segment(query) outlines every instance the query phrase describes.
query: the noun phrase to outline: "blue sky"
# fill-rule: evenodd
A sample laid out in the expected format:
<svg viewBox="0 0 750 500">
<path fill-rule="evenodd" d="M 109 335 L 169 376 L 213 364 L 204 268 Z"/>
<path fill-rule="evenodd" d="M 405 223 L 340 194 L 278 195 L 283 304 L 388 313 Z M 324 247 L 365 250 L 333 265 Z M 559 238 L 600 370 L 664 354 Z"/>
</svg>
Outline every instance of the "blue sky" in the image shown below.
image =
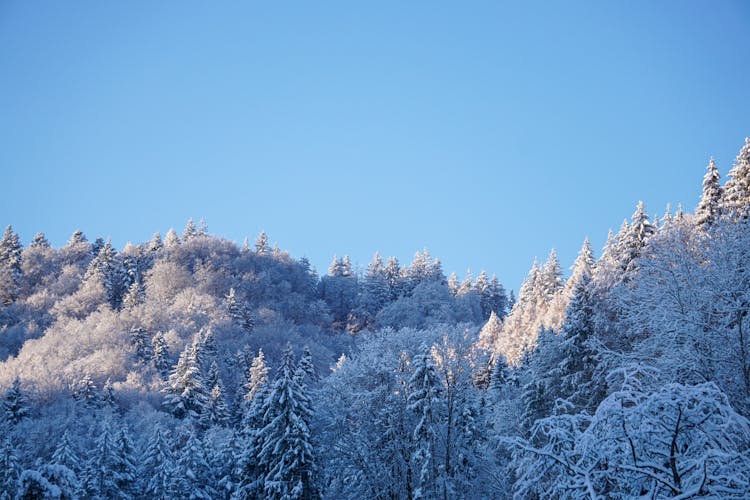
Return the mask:
<svg viewBox="0 0 750 500">
<path fill-rule="evenodd" d="M 26 243 L 41 230 L 58 246 L 79 226 L 90 238 L 109 235 L 117 246 L 148 239 L 154 231 L 181 230 L 188 218 L 205 219 L 211 232 L 239 242 L 263 229 L 296 257 L 305 256 L 324 271 L 333 254 L 350 254 L 354 262 L 365 266 L 376 249 L 407 262 L 424 246 L 443 260 L 446 271 L 487 270 L 516 290 L 536 255 L 543 259 L 554 246 L 567 268 L 587 234 L 599 251 L 610 227 L 617 228 L 642 198 L 650 211 L 662 213 L 667 202 L 695 206 L 705 165 L 712 154 L 725 175 L 750 128 L 749 3 L 740 1 L 616 2 L 40 2 L 4 1 L 0 6 L 0 224 L 12 223 Z"/>
</svg>

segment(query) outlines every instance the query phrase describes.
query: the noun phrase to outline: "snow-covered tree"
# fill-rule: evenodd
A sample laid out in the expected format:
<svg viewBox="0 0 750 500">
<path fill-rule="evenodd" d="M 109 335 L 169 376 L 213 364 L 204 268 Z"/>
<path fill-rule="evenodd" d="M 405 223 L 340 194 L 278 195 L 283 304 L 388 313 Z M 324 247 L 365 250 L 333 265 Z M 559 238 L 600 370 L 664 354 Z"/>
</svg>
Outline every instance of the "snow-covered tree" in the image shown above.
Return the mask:
<svg viewBox="0 0 750 500">
<path fill-rule="evenodd" d="M 29 416 L 29 403 L 28 399 L 20 385 L 20 381 L 17 376 L 11 385 L 7 390 L 4 395 L 2 404 L 5 420 L 12 424 L 16 424 Z"/>
<path fill-rule="evenodd" d="M 217 493 L 211 486 L 211 470 L 205 456 L 203 445 L 194 433 L 190 432 L 187 440 L 181 450 L 174 473 L 174 483 L 172 491 L 176 498 L 181 498 L 193 500 L 209 500 L 216 497 Z"/>
<path fill-rule="evenodd" d="M 413 433 L 414 449 L 412 458 L 418 471 L 416 479 L 416 487 L 414 491 L 414 498 L 435 498 L 438 492 L 439 470 L 439 464 L 437 454 L 437 426 L 440 398 L 442 391 L 442 387 L 437 375 L 431 352 L 428 348 L 423 347 L 414 359 L 413 372 L 409 382 L 409 409 L 417 415 L 418 421 Z"/>
<path fill-rule="evenodd" d="M 720 205 L 722 198 L 723 190 L 719 183 L 720 179 L 720 175 L 713 158 L 711 158 L 707 167 L 707 171 L 703 179 L 702 192 L 700 201 L 695 211 L 696 224 L 703 226 L 705 225 L 710 226 L 720 217 Z"/>
<path fill-rule="evenodd" d="M 199 339 L 197 334 L 194 341 L 183 350 L 162 391 L 165 395 L 164 406 L 178 418 L 189 418 L 198 419 L 205 411 L 209 398 L 209 391 L 205 385 L 199 362 Z"/>
<path fill-rule="evenodd" d="M 724 187 L 720 203 L 720 209 L 723 215 L 727 216 L 731 220 L 736 220 L 741 217 L 745 219 L 750 209 L 750 136 L 745 141 L 745 142 L 736 159 L 733 167 L 728 174 L 728 179 Z"/>
<path fill-rule="evenodd" d="M 166 436 L 161 428 L 157 427 L 146 448 L 142 458 L 139 476 L 143 482 L 141 491 L 150 498 L 164 500 L 170 500 L 174 498 L 173 486 L 176 466 L 173 454 Z"/>
<path fill-rule="evenodd" d="M 14 302 L 18 297 L 20 290 L 20 283 L 22 275 L 21 261 L 22 257 L 22 247 L 17 233 L 13 231 L 12 226 L 8 225 L 0 242 L 0 304 L 8 305 Z"/>
<path fill-rule="evenodd" d="M 265 426 L 260 431 L 262 445 L 258 459 L 265 472 L 264 483 L 264 494 L 267 498 L 280 499 L 311 498 L 314 493 L 313 474 L 314 470 L 313 451 L 308 420 L 312 412 L 304 387 L 297 382 L 293 351 L 289 344 L 284 352 L 277 377 L 263 404 Z"/>
</svg>

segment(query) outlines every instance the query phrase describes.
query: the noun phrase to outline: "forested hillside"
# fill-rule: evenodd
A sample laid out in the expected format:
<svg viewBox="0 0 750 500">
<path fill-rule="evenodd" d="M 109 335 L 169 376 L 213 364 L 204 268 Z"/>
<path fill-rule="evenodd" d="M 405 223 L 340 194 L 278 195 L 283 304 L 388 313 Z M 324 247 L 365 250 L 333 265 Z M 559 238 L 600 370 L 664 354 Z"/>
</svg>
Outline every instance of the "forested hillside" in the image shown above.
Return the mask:
<svg viewBox="0 0 750 500">
<path fill-rule="evenodd" d="M 41 232 L 25 247 L 9 225 L 0 243 L 0 381 L 3 414 L 0 427 L 0 498 L 593 498 L 747 498 L 750 491 L 750 152 L 748 138 L 723 184 L 714 161 L 709 162 L 695 213 L 649 214 L 641 202 L 597 256 L 586 239 L 568 277 L 553 249 L 545 263 L 534 263 L 516 298 L 486 272 L 446 277 L 439 260 L 422 250 L 408 266 L 376 254 L 366 270 L 354 269 L 348 257 L 336 258 L 321 277 L 305 259 L 294 259 L 261 233 L 252 247 L 225 241 L 190 220 L 180 236 L 174 231 L 119 250 L 100 237 L 91 241 L 78 230 L 62 248 L 53 248 Z"/>
</svg>

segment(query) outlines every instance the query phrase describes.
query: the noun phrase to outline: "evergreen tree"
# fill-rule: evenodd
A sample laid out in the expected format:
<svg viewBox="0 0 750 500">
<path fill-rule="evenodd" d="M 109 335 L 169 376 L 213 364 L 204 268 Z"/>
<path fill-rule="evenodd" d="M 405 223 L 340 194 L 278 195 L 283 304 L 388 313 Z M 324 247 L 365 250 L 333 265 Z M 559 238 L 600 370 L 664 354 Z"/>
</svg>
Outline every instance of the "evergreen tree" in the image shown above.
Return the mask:
<svg viewBox="0 0 750 500">
<path fill-rule="evenodd" d="M 145 302 L 145 291 L 142 284 L 136 280 L 131 283 L 126 292 L 123 298 L 123 306 L 127 309 L 131 310 L 141 304 Z"/>
<path fill-rule="evenodd" d="M 139 326 L 133 326 L 130 331 L 130 344 L 133 346 L 137 360 L 143 363 L 148 363 L 153 358 L 154 352 L 151 342 L 145 329 Z"/>
<path fill-rule="evenodd" d="M 265 232 L 261 231 L 257 237 L 254 245 L 255 249 L 255 253 L 258 255 L 266 255 L 270 252 L 270 248 L 268 238 Z"/>
<path fill-rule="evenodd" d="M 235 323 L 248 333 L 252 333 L 255 325 L 255 321 L 246 303 L 244 302 L 240 303 L 237 299 L 234 288 L 230 288 L 229 293 L 225 296 L 227 312 L 231 318 L 235 321 Z"/>
<path fill-rule="evenodd" d="M 17 376 L 12 384 L 4 394 L 3 403 L 3 409 L 6 421 L 14 425 L 18 423 L 29 416 L 29 403 L 28 399 L 22 390 L 20 385 L 20 381 Z"/>
<path fill-rule="evenodd" d="M 457 296 L 458 292 L 460 286 L 455 272 L 452 272 L 449 277 L 448 280 L 447 284 L 452 296 Z"/>
<path fill-rule="evenodd" d="M 117 405 L 114 395 L 114 391 L 111 379 L 107 378 L 102 388 L 100 399 L 101 405 L 103 408 L 116 409 Z"/>
<path fill-rule="evenodd" d="M 66 430 L 59 442 L 52 456 L 52 464 L 65 466 L 77 475 L 81 473 L 81 461 L 71 441 L 69 430 Z"/>
<path fill-rule="evenodd" d="M 21 469 L 20 462 L 18 456 L 18 452 L 10 437 L 6 434 L 0 443 L 0 500 L 4 500 L 13 498 L 12 494 L 16 489 L 17 480 Z"/>
<path fill-rule="evenodd" d="M 418 469 L 417 486 L 413 494 L 413 498 L 436 498 L 439 476 L 437 450 L 437 428 L 439 400 L 442 392 L 442 387 L 436 371 L 433 359 L 429 349 L 423 346 L 420 353 L 414 358 L 413 372 L 408 384 L 409 390 L 408 401 L 409 409 L 417 415 L 418 421 L 413 433 L 414 449 L 412 458 Z"/>
<path fill-rule="evenodd" d="M 508 305 L 508 298 L 503 287 L 495 275 L 494 274 L 488 285 L 488 296 L 487 298 L 490 312 L 494 312 L 502 319 L 506 315 L 509 308 Z"/>
<path fill-rule="evenodd" d="M 182 237 L 182 242 L 186 242 L 197 236 L 197 230 L 192 218 L 190 218 L 187 223 L 184 229 Z"/>
<path fill-rule="evenodd" d="M 258 354 L 253 360 L 248 375 L 248 381 L 245 385 L 245 399 L 248 401 L 252 401 L 256 396 L 268 383 L 268 379 L 269 369 L 265 363 L 265 358 L 262 349 L 259 349 Z"/>
<path fill-rule="evenodd" d="M 384 273 L 386 281 L 388 285 L 390 296 L 390 301 L 394 301 L 400 297 L 403 293 L 403 281 L 401 275 L 401 269 L 398 261 L 395 257 L 391 257 L 387 260 Z"/>
<path fill-rule="evenodd" d="M 306 345 L 303 349 L 303 353 L 299 361 L 297 370 L 300 384 L 310 384 L 315 383 L 318 379 L 317 373 L 312 359 L 312 355 L 309 346 Z"/>
<path fill-rule="evenodd" d="M 456 296 L 461 296 L 465 295 L 472 291 L 473 286 L 472 279 L 472 273 L 470 269 L 467 269 L 466 275 L 464 279 L 459 286 Z"/>
<path fill-rule="evenodd" d="M 575 261 L 571 269 L 572 272 L 570 277 L 566 283 L 566 290 L 569 296 L 572 295 L 573 292 L 578 283 L 585 279 L 589 280 L 592 279 L 594 272 L 595 261 L 589 238 L 586 237 Z"/>
<path fill-rule="evenodd" d="M 83 488 L 87 498 L 120 498 L 122 495 L 118 483 L 120 478 L 115 469 L 117 462 L 116 451 L 111 433 L 109 424 L 107 422 L 96 442 L 95 447 L 83 473 Z"/>
<path fill-rule="evenodd" d="M 720 204 L 721 213 L 734 220 L 740 217 L 747 217 L 750 206 L 750 137 L 745 139 L 745 143 L 737 157 L 734 165 L 728 175 L 728 179 L 724 187 Z"/>
<path fill-rule="evenodd" d="M 146 247 L 148 253 L 152 255 L 158 254 L 162 249 L 164 245 L 161 236 L 160 232 L 155 232 Z"/>
<path fill-rule="evenodd" d="M 502 354 L 497 354 L 494 360 L 492 370 L 489 389 L 497 394 L 501 394 L 502 392 L 510 381 L 509 367 L 505 358 Z"/>
<path fill-rule="evenodd" d="M 164 242 L 164 247 L 169 248 L 173 248 L 177 247 L 180 243 L 179 237 L 174 229 L 170 228 L 165 237 Z"/>
<path fill-rule="evenodd" d="M 44 233 L 38 231 L 33 238 L 30 244 L 30 248 L 49 248 L 50 246 L 49 242 L 46 237 Z"/>
<path fill-rule="evenodd" d="M 224 397 L 224 391 L 216 361 L 214 360 L 211 365 L 206 379 L 207 385 L 210 389 L 206 406 L 203 414 L 201 417 L 201 421 L 204 427 L 217 426 L 225 426 L 229 420 L 229 412 Z"/>
<path fill-rule="evenodd" d="M 90 263 L 83 281 L 95 279 L 100 281 L 104 288 L 107 300 L 114 310 L 119 308 L 124 293 L 126 289 L 126 275 L 124 266 L 116 251 L 112 246 L 108 239 L 95 258 Z"/>
<path fill-rule="evenodd" d="M 172 490 L 175 497 L 193 500 L 209 500 L 216 497 L 217 493 L 211 486 L 211 471 L 205 456 L 203 445 L 192 431 L 181 451 L 177 464 L 174 476 L 174 483 Z"/>
<path fill-rule="evenodd" d="M 126 425 L 120 428 L 114 438 L 115 460 L 113 469 L 116 476 L 116 484 L 120 493 L 123 498 L 130 498 L 136 496 L 136 480 L 138 476 L 136 464 L 136 452 L 133 443 Z"/>
<path fill-rule="evenodd" d="M 298 383 L 294 363 L 294 356 L 291 345 L 287 345 L 283 355 L 278 375 L 264 402 L 263 409 L 265 426 L 259 431 L 262 444 L 259 456 L 259 461 L 265 472 L 264 483 L 264 493 L 266 498 L 279 499 L 300 499 L 313 497 L 313 453 L 309 425 L 309 419 L 312 412 L 303 386 Z"/>
<path fill-rule="evenodd" d="M 173 490 L 174 476 L 176 465 L 167 438 L 161 428 L 157 426 L 141 461 L 142 466 L 139 475 L 144 483 L 142 491 L 145 496 L 150 499 L 169 500 L 175 499 Z"/>
<path fill-rule="evenodd" d="M 707 225 L 708 226 L 712 225 L 720 216 L 720 206 L 723 191 L 720 185 L 720 175 L 713 158 L 711 158 L 707 167 L 707 171 L 703 179 L 702 192 L 701 199 L 695 212 L 696 223 L 701 226 Z"/>
<path fill-rule="evenodd" d="M 17 299 L 20 292 L 20 284 L 22 276 L 21 259 L 22 261 L 22 247 L 17 233 L 13 231 L 12 226 L 8 225 L 0 243 L 0 302 L 4 305 L 8 305 L 12 303 Z"/>
<path fill-rule="evenodd" d="M 477 346 L 488 351 L 492 351 L 497 343 L 497 342 L 502 330 L 502 322 L 496 313 L 492 311 L 489 318 L 480 331 Z"/>
<path fill-rule="evenodd" d="M 170 368 L 169 351 L 163 333 L 157 332 L 152 339 L 152 363 L 159 374 L 164 378 L 168 376 Z"/>
<path fill-rule="evenodd" d="M 105 240 L 101 237 L 97 237 L 94 242 L 91 246 L 91 253 L 92 257 L 96 257 L 105 245 Z"/>
<path fill-rule="evenodd" d="M 205 386 L 199 363 L 199 352 L 197 335 L 193 342 L 186 347 L 181 354 L 177 364 L 170 375 L 162 391 L 165 395 L 164 405 L 178 418 L 189 418 L 198 419 L 205 412 L 209 397 L 208 391 Z"/>
<path fill-rule="evenodd" d="M 71 386 L 72 397 L 87 408 L 95 408 L 99 406 L 99 402 L 98 391 L 91 377 L 87 372 L 81 380 Z"/>
</svg>

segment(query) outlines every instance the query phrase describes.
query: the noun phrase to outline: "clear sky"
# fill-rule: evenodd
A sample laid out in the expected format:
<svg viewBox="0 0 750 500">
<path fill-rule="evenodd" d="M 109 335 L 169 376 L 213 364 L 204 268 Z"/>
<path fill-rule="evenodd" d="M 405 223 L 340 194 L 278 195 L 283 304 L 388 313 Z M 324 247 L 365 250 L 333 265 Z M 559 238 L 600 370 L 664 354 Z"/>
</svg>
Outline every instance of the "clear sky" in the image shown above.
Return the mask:
<svg viewBox="0 0 750 500">
<path fill-rule="evenodd" d="M 77 2 L 4 0 L 0 12 L 0 224 L 12 223 L 26 244 L 38 230 L 59 246 L 79 227 L 90 238 L 109 235 L 117 246 L 149 239 L 153 231 L 181 230 L 189 217 L 206 219 L 210 232 L 240 242 L 263 229 L 295 257 L 307 256 L 323 272 L 334 254 L 349 254 L 357 265 L 366 265 L 376 250 L 407 262 L 424 246 L 441 259 L 447 272 L 486 269 L 516 290 L 536 255 L 543 259 L 554 246 L 567 268 L 587 234 L 599 253 L 609 227 L 617 228 L 641 198 L 649 210 L 662 214 L 667 201 L 695 207 L 706 162 L 713 154 L 725 175 L 750 129 L 750 3 L 745 1 L 491 2 L 384 1 L 372 2 Z"/>
</svg>

